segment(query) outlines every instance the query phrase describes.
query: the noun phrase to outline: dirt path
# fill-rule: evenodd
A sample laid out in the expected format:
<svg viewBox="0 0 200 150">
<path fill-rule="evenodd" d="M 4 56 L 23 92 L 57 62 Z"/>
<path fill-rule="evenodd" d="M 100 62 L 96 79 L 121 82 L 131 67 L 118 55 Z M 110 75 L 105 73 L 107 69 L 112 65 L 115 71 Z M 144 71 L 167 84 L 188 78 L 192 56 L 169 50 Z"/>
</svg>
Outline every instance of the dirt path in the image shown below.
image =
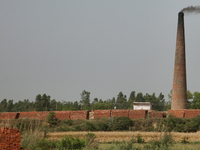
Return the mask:
<svg viewBox="0 0 200 150">
<path fill-rule="evenodd" d="M 144 141 L 147 142 L 151 141 L 152 140 L 156 140 L 160 139 L 160 137 L 164 135 L 164 132 L 135 132 L 129 131 L 131 132 L 62 132 L 48 133 L 47 135 L 48 139 L 52 140 L 53 139 L 60 139 L 60 138 L 68 135 L 72 135 L 74 137 L 78 137 L 83 138 L 85 134 L 89 133 L 93 133 L 97 136 L 96 140 L 100 142 L 108 142 L 117 141 L 121 141 L 125 140 L 126 141 L 136 137 L 139 134 Z M 187 133 L 171 132 L 171 133 L 173 140 L 178 141 L 180 141 L 184 139 L 184 138 L 188 138 L 188 141 L 200 141 L 200 132 L 192 133 Z"/>
</svg>

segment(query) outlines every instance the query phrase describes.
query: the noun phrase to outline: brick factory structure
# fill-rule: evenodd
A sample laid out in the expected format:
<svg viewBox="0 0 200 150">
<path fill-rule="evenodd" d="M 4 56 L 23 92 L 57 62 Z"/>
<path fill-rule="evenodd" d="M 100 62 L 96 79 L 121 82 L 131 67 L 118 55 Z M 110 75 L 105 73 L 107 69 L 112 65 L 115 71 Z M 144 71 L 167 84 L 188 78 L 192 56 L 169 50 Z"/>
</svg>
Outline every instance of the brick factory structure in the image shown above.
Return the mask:
<svg viewBox="0 0 200 150">
<path fill-rule="evenodd" d="M 172 98 L 171 109 L 174 110 L 182 109 L 186 109 L 188 108 L 187 103 L 187 92 L 186 73 L 186 69 L 185 50 L 185 44 L 184 25 L 184 14 L 183 12 L 179 12 L 178 17 L 177 37 L 176 44 L 175 61 L 174 70 L 173 87 L 172 94 Z"/>
</svg>

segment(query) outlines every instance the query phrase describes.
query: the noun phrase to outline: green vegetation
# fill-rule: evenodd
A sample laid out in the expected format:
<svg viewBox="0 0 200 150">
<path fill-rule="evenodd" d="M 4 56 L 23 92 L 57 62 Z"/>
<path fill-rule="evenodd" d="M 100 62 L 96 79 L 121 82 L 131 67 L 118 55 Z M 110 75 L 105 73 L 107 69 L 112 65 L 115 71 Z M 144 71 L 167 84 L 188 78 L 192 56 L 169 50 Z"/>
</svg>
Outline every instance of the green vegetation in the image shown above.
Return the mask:
<svg viewBox="0 0 200 150">
<path fill-rule="evenodd" d="M 64 101 L 61 102 L 54 99 L 51 100 L 51 96 L 50 95 L 42 94 L 44 95 L 38 94 L 35 99 L 35 102 L 30 102 L 28 99 L 22 100 L 17 101 L 19 102 L 13 103 L 13 100 L 9 100 L 5 99 L 0 102 L 0 111 L 3 112 L 17 112 L 38 111 L 54 111 L 59 110 L 57 111 L 68 110 L 91 110 L 108 109 L 112 109 L 116 106 L 117 109 L 132 109 L 133 107 L 133 102 L 151 102 L 154 110 L 158 110 L 159 111 L 163 110 L 167 110 L 167 105 L 170 105 L 167 103 L 165 103 L 164 95 L 161 92 L 158 97 L 154 94 L 156 93 L 150 94 L 146 93 L 144 96 L 141 92 L 136 94 L 135 91 L 132 91 L 129 97 L 129 98 L 121 92 L 116 96 L 117 98 L 114 97 L 110 99 L 104 100 L 96 98 L 91 102 L 90 97 L 90 92 L 83 90 L 81 94 L 80 93 L 81 100 L 79 101 L 71 102 L 67 100 L 67 101 L 68 102 Z"/>
<path fill-rule="evenodd" d="M 106 149 L 129 150 L 127 149 L 139 150 L 143 149 L 148 150 L 154 149 L 159 150 L 165 150 L 182 149 L 177 147 L 177 144 L 181 147 L 189 147 L 186 149 L 195 149 L 197 147 L 200 148 L 200 144 L 198 142 L 192 144 L 189 141 L 187 137 L 183 137 L 180 143 L 173 142 L 170 132 L 172 131 L 185 132 L 194 132 L 200 130 L 200 116 L 193 118 L 188 119 L 182 118 L 176 118 L 172 116 L 167 117 L 169 118 L 159 119 L 154 119 L 150 118 L 144 119 L 138 119 L 132 120 L 127 117 L 123 117 L 115 118 L 116 117 L 108 118 L 104 118 L 92 120 L 66 120 L 60 121 L 52 126 L 48 126 L 43 122 L 39 120 L 28 119 L 10 120 L 5 123 L 2 119 L 0 122 L 1 125 L 10 125 L 7 127 L 11 127 L 19 129 L 20 133 L 22 134 L 21 145 L 24 149 L 35 150 L 56 149 L 54 150 L 71 149 L 82 149 L 87 150 L 102 149 L 102 150 Z M 67 131 L 125 131 L 131 131 L 129 130 L 138 131 L 150 131 L 163 131 L 166 133 L 157 140 L 153 140 L 147 143 L 144 141 L 143 137 L 139 134 L 130 140 L 121 142 L 102 143 L 98 143 L 95 139 L 96 137 L 93 133 L 89 133 L 84 136 L 76 137 L 68 136 L 64 137 L 59 140 L 47 140 L 48 134 L 45 133 L 60 131 L 58 132 Z M 190 148 L 193 144 L 197 146 Z M 52 113 L 49 114 L 53 117 Z"/>
<path fill-rule="evenodd" d="M 55 112 L 49 112 L 49 113 L 46 118 L 46 122 L 49 123 L 49 126 L 56 126 L 59 121 L 56 117 L 55 114 Z"/>
</svg>

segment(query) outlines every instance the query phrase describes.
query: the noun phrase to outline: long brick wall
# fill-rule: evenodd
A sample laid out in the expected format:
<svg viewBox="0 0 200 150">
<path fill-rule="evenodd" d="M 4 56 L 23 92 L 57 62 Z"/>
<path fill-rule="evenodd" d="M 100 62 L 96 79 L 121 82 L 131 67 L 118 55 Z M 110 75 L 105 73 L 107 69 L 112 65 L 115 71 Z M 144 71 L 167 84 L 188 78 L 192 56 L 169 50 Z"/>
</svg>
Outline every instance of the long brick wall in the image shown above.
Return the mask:
<svg viewBox="0 0 200 150">
<path fill-rule="evenodd" d="M 132 119 L 146 118 L 147 112 L 149 111 L 145 110 L 130 110 L 129 113 L 129 118 Z"/>
<path fill-rule="evenodd" d="M 174 116 L 174 117 L 185 118 L 192 118 L 198 115 L 200 115 L 200 109 L 181 109 L 179 110 L 168 110 L 168 116 L 170 114 Z"/>
<path fill-rule="evenodd" d="M 149 117 L 152 118 L 166 118 L 166 112 L 160 112 L 152 111 L 148 111 Z"/>
<path fill-rule="evenodd" d="M 186 110 L 185 113 L 185 118 L 192 118 L 198 115 L 200 115 L 200 110 L 198 109 L 194 109 L 192 110 Z"/>
<path fill-rule="evenodd" d="M 5 112 L 0 114 L 0 119 L 18 119 L 20 113 L 16 112 Z"/>
<path fill-rule="evenodd" d="M 111 110 L 94 110 L 94 119 L 98 118 L 109 117 L 107 118 L 111 117 Z"/>
<path fill-rule="evenodd" d="M 129 110 L 125 110 L 117 109 L 116 110 L 112 110 L 111 112 L 111 116 L 119 117 L 124 116 L 129 117 Z"/>
<path fill-rule="evenodd" d="M 35 111 L 31 112 L 20 112 L 19 119 L 27 118 L 31 118 L 36 119 L 45 120 L 46 118 L 49 113 L 48 111 Z"/>
<path fill-rule="evenodd" d="M 165 118 L 166 116 L 166 112 L 156 112 L 153 110 L 149 111 L 145 110 L 112 110 L 108 109 L 110 110 L 95 110 L 92 112 L 92 118 L 96 119 L 97 118 L 108 117 L 108 118 L 112 116 L 118 117 L 125 116 L 131 118 L 129 119 L 134 119 L 145 118 L 149 114 L 150 117 L 153 118 Z M 42 111 L 36 112 L 38 111 L 35 111 L 31 112 L 10 112 L 0 113 L 0 119 L 18 119 L 29 118 L 36 119 L 45 120 L 50 111 Z M 54 111 L 57 118 L 61 120 L 68 119 L 76 120 L 79 119 L 83 119 L 88 120 L 89 118 L 89 111 L 87 110 L 83 110 L 85 111 Z M 171 114 L 175 117 L 184 118 L 192 118 L 198 115 L 200 115 L 200 109 L 192 109 L 194 110 L 186 109 L 183 109 L 179 110 L 170 110 L 168 111 L 168 115 Z"/>
<path fill-rule="evenodd" d="M 0 136 L 0 149 L 3 150 L 20 150 L 21 135 L 19 131 L 16 129 L 11 129 L 13 128 L 8 129 L 7 127 L 1 127 Z"/>
<path fill-rule="evenodd" d="M 85 120 L 89 119 L 89 111 L 87 110 L 85 111 L 71 111 L 70 114 L 70 119 L 75 120 L 80 119 L 84 119 Z"/>
<path fill-rule="evenodd" d="M 55 114 L 57 118 L 61 120 L 70 119 L 70 111 L 55 111 Z"/>
</svg>

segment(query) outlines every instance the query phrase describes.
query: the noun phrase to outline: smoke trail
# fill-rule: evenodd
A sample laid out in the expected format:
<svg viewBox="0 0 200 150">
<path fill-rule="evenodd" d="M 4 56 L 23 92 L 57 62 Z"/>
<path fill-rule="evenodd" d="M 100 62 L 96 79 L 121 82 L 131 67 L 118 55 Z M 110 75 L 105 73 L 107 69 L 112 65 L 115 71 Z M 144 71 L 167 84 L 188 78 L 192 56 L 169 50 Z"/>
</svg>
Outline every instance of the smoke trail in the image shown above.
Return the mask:
<svg viewBox="0 0 200 150">
<path fill-rule="evenodd" d="M 190 7 L 183 8 L 181 11 L 181 12 L 186 13 L 200 13 L 200 6 L 188 6 Z"/>
</svg>

